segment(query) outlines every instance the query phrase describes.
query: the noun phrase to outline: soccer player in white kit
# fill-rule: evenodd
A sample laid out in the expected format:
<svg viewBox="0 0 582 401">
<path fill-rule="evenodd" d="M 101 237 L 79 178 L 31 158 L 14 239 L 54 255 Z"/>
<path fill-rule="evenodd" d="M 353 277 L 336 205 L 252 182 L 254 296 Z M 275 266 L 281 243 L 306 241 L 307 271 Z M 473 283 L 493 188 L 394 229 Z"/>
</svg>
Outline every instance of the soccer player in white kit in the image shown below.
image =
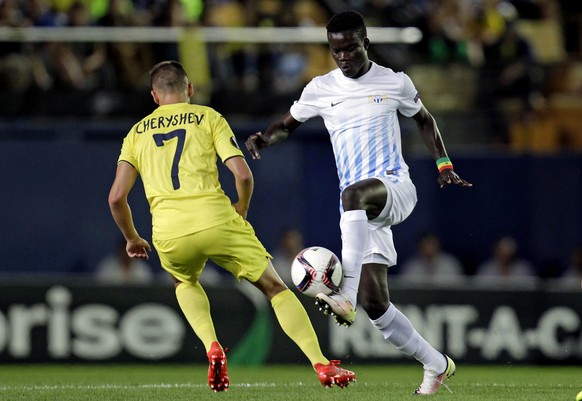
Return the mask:
<svg viewBox="0 0 582 401">
<path fill-rule="evenodd" d="M 259 150 L 280 142 L 305 121 L 316 116 L 322 117 L 331 139 L 340 185 L 340 226 L 342 238 L 342 264 L 344 273 L 340 291 L 330 295 L 318 294 L 315 299 L 325 313 L 331 313 L 339 324 L 350 326 L 356 317 L 356 303 L 358 299 L 373 325 L 398 349 L 422 363 L 424 367 L 424 379 L 414 394 L 423 395 L 436 393 L 443 382 L 455 373 L 455 364 L 449 357 L 434 349 L 414 328 L 409 320 L 390 302 L 387 278 L 387 268 L 396 264 L 396 254 L 390 227 L 401 222 L 409 216 L 417 201 L 416 190 L 401 152 L 401 135 L 397 112 L 415 120 L 423 140 L 436 162 L 439 174 L 438 181 L 441 187 L 452 184 L 468 187 L 473 185 L 462 179 L 455 173 L 434 118 L 423 105 L 415 86 L 407 75 L 379 65 L 369 60 L 367 50 L 370 45 L 363 16 L 355 11 L 344 11 L 333 16 L 327 24 L 327 38 L 332 56 L 339 68 L 313 79 L 304 89 L 299 100 L 294 103 L 287 114 L 270 125 L 264 133 L 258 132 L 248 138 L 246 145 L 254 160 L 260 158 Z"/>
</svg>

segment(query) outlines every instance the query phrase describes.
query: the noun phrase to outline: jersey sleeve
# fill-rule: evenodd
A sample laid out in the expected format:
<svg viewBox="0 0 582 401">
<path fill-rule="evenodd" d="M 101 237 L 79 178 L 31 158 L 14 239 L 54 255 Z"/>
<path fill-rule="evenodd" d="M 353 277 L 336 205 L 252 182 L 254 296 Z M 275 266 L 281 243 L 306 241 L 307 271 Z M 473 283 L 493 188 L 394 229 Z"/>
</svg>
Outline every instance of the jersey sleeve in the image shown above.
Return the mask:
<svg viewBox="0 0 582 401">
<path fill-rule="evenodd" d="M 294 102 L 290 109 L 290 113 L 292 117 L 296 120 L 300 122 L 304 122 L 314 117 L 319 116 L 319 113 L 317 105 L 318 97 L 317 99 L 314 81 L 313 80 L 307 84 L 298 100 Z"/>
<path fill-rule="evenodd" d="M 235 156 L 244 156 L 238 144 L 234 133 L 225 118 L 217 112 L 213 117 L 215 121 L 213 123 L 213 128 L 215 147 L 218 155 L 223 163 L 228 159 Z"/>
<path fill-rule="evenodd" d="M 133 134 L 133 130 L 128 133 L 128 135 L 124 138 L 123 142 L 120 155 L 118 159 L 118 164 L 123 161 L 130 163 L 133 166 L 139 171 L 139 167 L 136 159 L 134 155 Z"/>
<path fill-rule="evenodd" d="M 411 117 L 417 113 L 422 107 L 422 102 L 419 94 L 412 81 L 408 75 L 402 72 L 403 78 L 403 83 L 400 103 L 398 107 L 399 112 L 403 115 L 407 117 Z"/>
</svg>

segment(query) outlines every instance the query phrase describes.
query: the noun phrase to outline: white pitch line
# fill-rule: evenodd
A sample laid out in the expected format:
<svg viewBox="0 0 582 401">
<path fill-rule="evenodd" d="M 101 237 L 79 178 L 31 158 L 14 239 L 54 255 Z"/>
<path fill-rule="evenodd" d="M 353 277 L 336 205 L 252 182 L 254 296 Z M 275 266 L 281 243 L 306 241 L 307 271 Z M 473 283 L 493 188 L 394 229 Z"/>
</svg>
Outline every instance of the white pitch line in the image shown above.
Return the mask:
<svg viewBox="0 0 582 401">
<path fill-rule="evenodd" d="M 469 385 L 476 387 L 491 387 L 510 388 L 523 387 L 538 388 L 573 388 L 578 386 L 572 385 L 560 384 L 556 384 L 545 382 L 541 383 L 519 383 L 521 384 L 513 383 L 472 383 Z"/>
<path fill-rule="evenodd" d="M 67 390 L 107 390 L 116 389 L 120 390 L 141 389 L 159 389 L 188 388 L 195 389 L 208 387 L 208 385 L 200 383 L 196 384 L 190 383 L 151 383 L 153 384 L 130 385 L 114 384 L 92 385 L 32 385 L 14 386 L 0 385 L 0 392 L 7 391 L 44 391 Z M 525 384 L 503 383 L 484 383 L 476 382 L 469 384 L 464 384 L 463 387 L 471 387 L 484 388 L 488 387 L 507 388 L 513 388 L 523 386 L 534 388 L 540 387 L 549 388 L 573 388 L 577 386 L 571 385 L 545 383 L 529 383 Z M 314 384 L 310 384 L 300 381 L 298 382 L 281 384 L 264 382 L 246 383 L 235 383 L 230 385 L 231 388 L 258 388 L 275 387 L 279 386 L 284 387 L 311 386 L 318 387 Z M 370 383 L 360 381 L 359 386 L 366 386 Z"/>
<path fill-rule="evenodd" d="M 104 390 L 119 389 L 123 390 L 134 389 L 156 389 L 179 388 L 205 388 L 209 386 L 206 384 L 177 383 L 174 384 L 165 383 L 161 383 L 157 384 L 127 385 L 106 384 L 100 385 L 44 385 L 22 386 L 0 386 L 0 391 L 13 391 L 17 390 L 36 391 L 59 390 Z M 271 383 L 238 383 L 234 384 L 231 384 L 230 387 L 240 387 L 251 388 L 255 387 L 260 388 L 281 386 L 281 384 Z M 302 382 L 297 382 L 295 383 L 285 384 L 282 386 L 301 386 L 306 385 Z"/>
</svg>

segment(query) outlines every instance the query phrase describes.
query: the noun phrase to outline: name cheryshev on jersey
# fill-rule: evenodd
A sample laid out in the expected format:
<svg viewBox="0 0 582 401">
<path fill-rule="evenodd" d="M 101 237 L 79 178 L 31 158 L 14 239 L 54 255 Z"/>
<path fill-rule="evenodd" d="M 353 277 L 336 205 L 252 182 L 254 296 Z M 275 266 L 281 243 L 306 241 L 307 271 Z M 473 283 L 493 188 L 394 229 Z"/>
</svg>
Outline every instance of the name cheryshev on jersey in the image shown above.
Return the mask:
<svg viewBox="0 0 582 401">
<path fill-rule="evenodd" d="M 204 118 L 204 114 L 199 115 L 195 113 L 190 112 L 188 113 L 182 113 L 169 116 L 159 116 L 147 117 L 138 123 L 135 130 L 138 135 L 152 129 L 168 128 L 170 127 L 187 124 L 194 124 L 200 125 Z"/>
</svg>

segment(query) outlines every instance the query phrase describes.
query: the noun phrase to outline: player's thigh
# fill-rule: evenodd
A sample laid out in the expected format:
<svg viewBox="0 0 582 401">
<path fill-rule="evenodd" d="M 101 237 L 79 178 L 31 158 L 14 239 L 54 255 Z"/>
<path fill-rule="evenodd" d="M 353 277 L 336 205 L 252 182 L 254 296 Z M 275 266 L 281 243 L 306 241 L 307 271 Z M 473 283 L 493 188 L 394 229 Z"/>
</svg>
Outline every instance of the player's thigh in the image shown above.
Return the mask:
<svg viewBox="0 0 582 401">
<path fill-rule="evenodd" d="M 384 208 L 378 217 L 369 221 L 372 225 L 378 227 L 387 225 L 390 226 L 398 224 L 406 219 L 412 212 L 417 202 L 417 196 L 416 189 L 409 177 L 389 176 L 384 177 L 375 177 L 384 184 L 388 193 L 386 204 Z"/>
<path fill-rule="evenodd" d="M 215 263 L 231 273 L 239 280 L 244 278 L 252 282 L 257 281 L 261 276 L 267 267 L 268 260 L 271 256 L 257 237 L 253 228 L 250 223 L 241 217 L 220 226 L 219 237 L 216 237 L 215 246 L 208 250 L 208 257 Z"/>
<path fill-rule="evenodd" d="M 161 266 L 169 273 L 179 281 L 192 284 L 196 283 L 206 263 L 207 259 L 204 250 L 205 244 L 209 243 L 209 236 L 207 230 L 174 239 L 164 240 L 154 240 L 154 244 L 160 260 Z"/>
</svg>

